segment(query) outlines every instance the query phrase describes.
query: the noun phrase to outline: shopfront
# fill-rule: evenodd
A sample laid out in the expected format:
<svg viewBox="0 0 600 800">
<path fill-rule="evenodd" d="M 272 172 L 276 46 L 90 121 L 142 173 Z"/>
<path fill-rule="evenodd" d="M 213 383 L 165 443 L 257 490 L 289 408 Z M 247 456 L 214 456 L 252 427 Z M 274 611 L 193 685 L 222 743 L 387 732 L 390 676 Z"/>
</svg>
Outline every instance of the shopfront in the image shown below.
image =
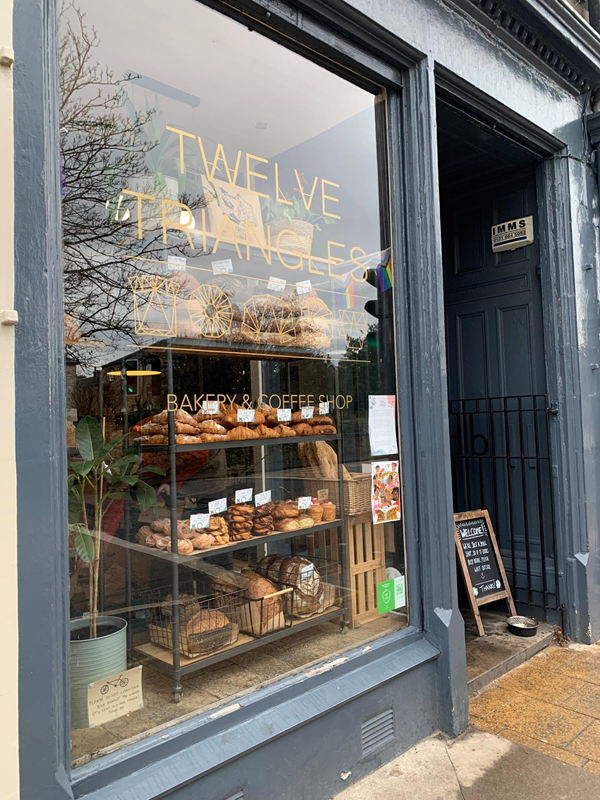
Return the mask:
<svg viewBox="0 0 600 800">
<path fill-rule="evenodd" d="M 46 47 L 33 48 L 16 82 L 17 188 L 17 451 L 20 569 L 22 796 L 124 798 L 327 798 L 437 729 L 454 736 L 466 727 L 468 706 L 463 621 L 459 610 L 452 521 L 458 495 L 450 402 L 501 395 L 553 396 L 574 408 L 559 360 L 570 328 L 555 329 L 555 315 L 573 281 L 575 228 L 592 261 L 595 242 L 587 226 L 568 216 L 569 184 L 593 196 L 588 168 L 556 155 L 579 152 L 580 88 L 512 69 L 505 51 L 489 43 L 474 71 L 458 79 L 454 51 L 463 38 L 454 12 L 389 5 L 389 19 L 372 20 L 347 6 L 274 3 L 72 1 L 55 9 L 15 10 L 15 38 L 22 46 L 36 36 Z M 561 568 L 577 549 L 566 537 L 577 466 L 556 454 L 578 433 L 560 416 L 548 431 L 548 468 L 551 535 L 540 526 L 541 591 L 527 540 L 526 587 L 517 602 L 557 612 L 572 636 L 582 639 L 581 596 L 594 606 L 587 561 L 565 577 Z M 479 275 L 476 252 L 488 222 L 512 212 L 535 214 L 536 239 L 525 257 L 493 258 Z M 480 77 L 485 64 L 518 81 L 522 95 L 510 116 L 498 113 L 508 98 Z M 476 327 L 486 315 L 500 321 L 492 336 Z M 516 586 L 521 561 L 511 531 Z M 544 546 L 551 537 L 554 546 L 549 574 Z M 538 286 L 534 272 L 539 261 L 547 264 Z"/>
</svg>

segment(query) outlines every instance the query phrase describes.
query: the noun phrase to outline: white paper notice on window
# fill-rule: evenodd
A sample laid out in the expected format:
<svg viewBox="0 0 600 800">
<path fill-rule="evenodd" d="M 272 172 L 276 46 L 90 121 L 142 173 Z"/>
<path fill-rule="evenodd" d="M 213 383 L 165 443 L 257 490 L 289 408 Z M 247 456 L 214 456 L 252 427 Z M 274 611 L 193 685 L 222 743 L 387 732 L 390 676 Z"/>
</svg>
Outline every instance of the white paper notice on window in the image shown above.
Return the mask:
<svg viewBox="0 0 600 800">
<path fill-rule="evenodd" d="M 303 407 L 301 410 L 301 418 L 304 419 L 312 419 L 314 416 L 314 407 Z"/>
<path fill-rule="evenodd" d="M 210 515 L 222 513 L 227 510 L 227 498 L 221 498 L 216 500 L 209 502 L 208 506 Z"/>
<path fill-rule="evenodd" d="M 255 413 L 254 409 L 237 409 L 237 421 L 240 422 L 253 423 L 255 420 Z"/>
<path fill-rule="evenodd" d="M 268 289 L 273 291 L 284 292 L 286 285 L 286 281 L 287 280 L 271 276 L 268 283 Z"/>
<path fill-rule="evenodd" d="M 244 503 L 248 502 L 252 500 L 253 490 L 252 488 L 248 488 L 250 489 L 238 490 L 235 493 L 235 502 L 236 504 L 240 503 Z"/>
<path fill-rule="evenodd" d="M 271 500 L 271 490 L 268 490 L 261 493 L 255 494 L 255 502 L 256 508 L 270 502 Z"/>
<path fill-rule="evenodd" d="M 233 272 L 233 264 L 231 259 L 223 259 L 225 260 L 212 261 L 211 263 L 212 269 L 214 274 L 218 274 L 229 273 Z"/>
<path fill-rule="evenodd" d="M 171 271 L 185 271 L 187 260 L 185 257 L 180 257 L 169 255 L 168 258 L 168 265 Z"/>
<path fill-rule="evenodd" d="M 210 514 L 198 513 L 200 514 L 192 514 L 190 517 L 190 529 L 200 529 L 207 528 L 209 524 L 210 518 Z"/>
<path fill-rule="evenodd" d="M 219 401 L 202 401 L 202 412 L 205 414 L 219 414 Z"/>
<path fill-rule="evenodd" d="M 311 292 L 311 285 L 311 280 L 304 280 L 306 281 L 296 282 L 296 289 L 298 295 Z"/>
<path fill-rule="evenodd" d="M 396 429 L 395 395 L 369 395 L 369 439 L 372 456 L 391 455 L 398 453 Z"/>
<path fill-rule="evenodd" d="M 277 409 L 277 418 L 278 422 L 287 422 L 291 421 L 292 414 L 291 409 Z"/>
<path fill-rule="evenodd" d="M 312 500 L 311 496 L 303 496 L 298 498 L 298 510 L 306 509 L 310 508 Z"/>
</svg>

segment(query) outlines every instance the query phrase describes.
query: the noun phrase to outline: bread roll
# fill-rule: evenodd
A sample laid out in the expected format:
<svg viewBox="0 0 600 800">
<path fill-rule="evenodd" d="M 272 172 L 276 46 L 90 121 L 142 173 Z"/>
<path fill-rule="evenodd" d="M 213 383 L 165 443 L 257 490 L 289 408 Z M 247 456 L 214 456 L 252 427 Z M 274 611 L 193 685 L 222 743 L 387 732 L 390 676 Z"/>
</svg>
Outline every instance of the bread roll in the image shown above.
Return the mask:
<svg viewBox="0 0 600 800">
<path fill-rule="evenodd" d="M 274 522 L 274 526 L 277 531 L 291 531 L 300 529 L 300 526 L 297 520 L 292 518 L 288 518 L 284 519 L 276 519 Z"/>
<path fill-rule="evenodd" d="M 272 516 L 276 519 L 298 517 L 299 513 L 297 506 L 292 502 L 287 501 L 282 503 L 276 503 L 273 509 Z"/>
<path fill-rule="evenodd" d="M 214 537 L 210 534 L 204 533 L 205 534 L 196 535 L 191 541 L 194 550 L 202 550 L 209 549 L 213 545 L 215 541 Z"/>
</svg>

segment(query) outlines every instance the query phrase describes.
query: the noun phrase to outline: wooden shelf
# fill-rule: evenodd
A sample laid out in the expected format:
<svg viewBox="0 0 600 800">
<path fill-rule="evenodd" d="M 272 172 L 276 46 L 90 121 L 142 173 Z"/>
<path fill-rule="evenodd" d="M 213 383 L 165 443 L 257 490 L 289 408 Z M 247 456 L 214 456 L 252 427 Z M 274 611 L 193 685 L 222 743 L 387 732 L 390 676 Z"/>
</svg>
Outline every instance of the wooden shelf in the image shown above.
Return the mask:
<svg viewBox="0 0 600 800">
<path fill-rule="evenodd" d="M 245 634 L 241 634 L 236 642 L 215 653 L 191 658 L 181 655 L 180 660 L 183 675 L 244 652 L 267 644 L 323 622 L 341 617 L 344 613 L 343 608 L 336 606 L 307 619 L 295 619 L 291 626 L 283 628 L 270 634 L 255 638 Z M 136 650 L 158 661 L 158 666 L 162 665 L 170 672 L 173 665 L 173 652 L 149 642 L 144 644 L 134 646 Z"/>
<path fill-rule="evenodd" d="M 197 551 L 189 555 L 176 554 L 139 544 L 135 542 L 129 542 L 113 537 L 111 542 L 136 551 L 182 565 L 193 567 L 194 562 L 215 555 L 254 547 L 274 541 L 280 541 L 302 535 L 309 535 L 321 531 L 331 529 L 337 529 L 341 527 L 341 520 L 337 519 L 330 522 L 326 522 L 307 528 L 297 530 L 277 532 L 261 536 L 254 536 L 250 539 L 233 542 L 223 545 L 213 546 L 207 550 Z M 210 532 L 206 530 L 200 532 Z"/>
<path fill-rule="evenodd" d="M 257 439 L 247 440 L 210 442 L 197 444 L 161 445 L 141 445 L 142 452 L 173 452 L 178 453 L 199 451 L 217 449 L 235 449 L 248 447 L 267 446 L 276 446 L 282 444 L 297 444 L 302 442 L 331 441 L 338 441 L 340 437 L 339 433 L 330 435 L 312 436 L 301 436 Z"/>
</svg>

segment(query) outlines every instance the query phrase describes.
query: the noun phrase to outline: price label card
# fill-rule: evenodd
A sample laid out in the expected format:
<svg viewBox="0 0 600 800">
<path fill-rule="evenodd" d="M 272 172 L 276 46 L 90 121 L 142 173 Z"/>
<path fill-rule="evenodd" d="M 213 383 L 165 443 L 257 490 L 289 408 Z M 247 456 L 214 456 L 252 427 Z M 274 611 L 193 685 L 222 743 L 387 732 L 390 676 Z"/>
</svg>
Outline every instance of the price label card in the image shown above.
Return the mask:
<svg viewBox="0 0 600 800">
<path fill-rule="evenodd" d="M 328 500 L 329 498 L 329 490 L 327 489 L 319 489 L 317 493 L 317 499 L 320 501 Z"/>
<path fill-rule="evenodd" d="M 168 265 L 171 271 L 184 271 L 188 260 L 184 257 L 179 257 L 170 255 L 168 258 Z"/>
<path fill-rule="evenodd" d="M 242 422 L 251 423 L 255 421 L 255 413 L 254 409 L 237 409 L 237 421 Z"/>
<path fill-rule="evenodd" d="M 291 409 L 277 409 L 277 418 L 278 422 L 290 422 L 292 417 Z"/>
<path fill-rule="evenodd" d="M 301 418 L 304 419 L 312 419 L 314 416 L 314 408 L 312 407 L 303 407 L 301 410 Z"/>
<path fill-rule="evenodd" d="M 227 498 L 222 498 L 209 502 L 208 506 L 210 515 L 222 513 L 227 510 Z"/>
<path fill-rule="evenodd" d="M 314 573 L 314 564 L 309 564 L 302 567 L 300 571 L 300 575 L 301 579 L 306 579 L 311 577 Z"/>
<path fill-rule="evenodd" d="M 322 415 L 328 415 L 329 413 L 329 402 L 320 402 L 319 405 L 319 414 Z"/>
<path fill-rule="evenodd" d="M 311 292 L 311 285 L 311 280 L 307 280 L 296 283 L 296 290 L 298 295 Z"/>
<path fill-rule="evenodd" d="M 202 401 L 202 412 L 205 414 L 219 414 L 219 401 Z"/>
<path fill-rule="evenodd" d="M 233 272 L 233 265 L 231 259 L 220 260 L 211 262 L 213 273 L 216 274 L 230 273 Z"/>
<path fill-rule="evenodd" d="M 261 493 L 255 494 L 255 504 L 257 508 L 267 503 L 271 502 L 271 490 L 268 490 Z"/>
<path fill-rule="evenodd" d="M 251 487 L 250 489 L 238 490 L 235 493 L 235 502 L 236 504 L 240 503 L 251 502 L 253 494 L 253 490 Z"/>
<path fill-rule="evenodd" d="M 298 510 L 306 509 L 310 508 L 312 500 L 311 496 L 303 496 L 298 498 Z"/>
<path fill-rule="evenodd" d="M 285 290 L 286 284 L 286 280 L 284 279 L 274 277 L 270 276 L 268 284 L 268 289 L 273 291 L 282 292 Z"/>
<path fill-rule="evenodd" d="M 200 513 L 202 514 L 194 514 L 190 516 L 190 529 L 202 529 L 208 527 L 210 518 L 210 514 Z"/>
</svg>

